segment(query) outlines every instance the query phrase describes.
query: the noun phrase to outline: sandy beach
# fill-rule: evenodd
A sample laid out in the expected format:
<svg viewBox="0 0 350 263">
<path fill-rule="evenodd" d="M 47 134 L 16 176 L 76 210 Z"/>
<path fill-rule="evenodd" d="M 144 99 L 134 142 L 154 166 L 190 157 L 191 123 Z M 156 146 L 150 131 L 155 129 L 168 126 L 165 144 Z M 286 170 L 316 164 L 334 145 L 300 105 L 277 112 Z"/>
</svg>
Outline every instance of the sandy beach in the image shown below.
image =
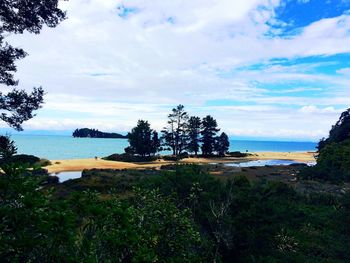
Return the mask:
<svg viewBox="0 0 350 263">
<path fill-rule="evenodd" d="M 162 165 L 167 164 L 174 163 L 169 161 L 159 160 L 154 162 L 142 163 L 119 162 L 113 161 L 108 161 L 100 159 L 89 158 L 89 159 L 56 160 L 51 160 L 52 165 L 46 167 L 49 173 L 56 173 L 66 171 L 80 171 L 86 169 L 140 169 L 145 168 L 158 167 Z M 274 159 L 283 160 L 291 160 L 299 162 L 315 162 L 314 152 L 257 152 L 259 153 L 254 153 L 250 156 L 245 158 L 223 157 L 224 158 L 189 158 L 181 160 L 180 163 L 214 163 L 241 162 L 253 160 L 270 160 Z"/>
</svg>

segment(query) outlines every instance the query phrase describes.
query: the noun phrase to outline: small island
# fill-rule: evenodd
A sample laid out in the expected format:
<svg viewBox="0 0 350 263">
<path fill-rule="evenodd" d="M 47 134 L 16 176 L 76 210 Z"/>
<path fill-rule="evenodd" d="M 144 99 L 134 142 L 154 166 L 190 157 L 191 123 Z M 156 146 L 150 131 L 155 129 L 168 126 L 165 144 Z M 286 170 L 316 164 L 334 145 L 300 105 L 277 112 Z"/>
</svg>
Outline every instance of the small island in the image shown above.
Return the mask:
<svg viewBox="0 0 350 263">
<path fill-rule="evenodd" d="M 77 129 L 73 132 L 72 136 L 75 138 L 105 138 L 124 139 L 128 139 L 126 138 L 128 137 L 118 133 L 108 133 L 100 131 L 96 129 L 84 128 L 80 128 L 82 129 Z"/>
</svg>

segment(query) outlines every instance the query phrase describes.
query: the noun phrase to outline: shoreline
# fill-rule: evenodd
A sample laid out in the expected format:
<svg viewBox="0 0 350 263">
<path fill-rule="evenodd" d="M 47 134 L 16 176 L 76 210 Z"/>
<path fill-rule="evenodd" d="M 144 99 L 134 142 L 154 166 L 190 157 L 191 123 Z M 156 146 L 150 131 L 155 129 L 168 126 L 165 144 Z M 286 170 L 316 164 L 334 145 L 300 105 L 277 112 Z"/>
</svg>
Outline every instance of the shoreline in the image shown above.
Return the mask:
<svg viewBox="0 0 350 263">
<path fill-rule="evenodd" d="M 56 173 L 74 171 L 81 171 L 85 169 L 135 169 L 156 168 L 162 166 L 160 165 L 173 164 L 177 162 L 160 160 L 152 162 L 142 163 L 121 162 L 115 161 L 110 161 L 92 158 L 87 158 L 85 159 L 55 160 L 50 160 L 52 165 L 44 167 L 50 173 Z M 306 163 L 315 162 L 315 152 L 255 152 L 250 156 L 241 158 L 233 157 L 222 157 L 200 158 L 187 158 L 180 161 L 177 163 L 191 164 L 189 163 L 197 164 L 220 163 L 230 163 L 245 162 L 259 160 L 287 160 Z"/>
</svg>

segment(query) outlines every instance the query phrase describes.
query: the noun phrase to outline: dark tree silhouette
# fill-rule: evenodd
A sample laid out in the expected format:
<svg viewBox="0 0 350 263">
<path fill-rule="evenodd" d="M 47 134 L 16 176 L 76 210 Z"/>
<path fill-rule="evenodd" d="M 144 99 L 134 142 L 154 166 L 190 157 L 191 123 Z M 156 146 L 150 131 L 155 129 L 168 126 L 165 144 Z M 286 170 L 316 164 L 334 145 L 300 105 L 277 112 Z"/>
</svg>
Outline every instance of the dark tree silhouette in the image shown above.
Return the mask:
<svg viewBox="0 0 350 263">
<path fill-rule="evenodd" d="M 32 112 L 40 108 L 43 102 L 43 98 L 44 92 L 42 88 L 34 88 L 33 92 L 29 94 L 22 90 L 17 90 L 15 89 L 7 94 L 2 94 L 0 91 L 0 119 L 4 121 L 11 127 L 19 131 L 22 130 L 22 123 L 30 119 L 36 115 Z"/>
<path fill-rule="evenodd" d="M 188 121 L 187 129 L 188 135 L 188 137 L 187 150 L 192 153 L 194 152 L 196 156 L 197 155 L 200 148 L 200 144 L 201 120 L 199 117 L 191 116 Z"/>
<path fill-rule="evenodd" d="M 319 143 L 318 146 L 318 150 L 320 151 L 327 145 L 331 143 L 336 143 L 344 141 L 348 139 L 350 139 L 350 108 L 348 109 L 342 113 L 339 119 L 336 124 L 332 126 L 332 128 L 329 133 L 329 137 L 327 139 L 323 138 Z"/>
<path fill-rule="evenodd" d="M 202 119 L 202 129 L 201 133 L 202 137 L 202 145 L 201 150 L 202 148 L 202 154 L 206 156 L 211 155 L 212 155 L 214 150 L 215 150 L 216 134 L 221 130 L 216 127 L 218 127 L 217 122 L 212 116 L 209 115 Z"/>
<path fill-rule="evenodd" d="M 158 138 L 158 134 L 156 133 L 155 135 L 154 131 L 150 128 L 150 124 L 146 121 L 142 120 L 139 120 L 136 127 L 135 126 L 129 134 L 128 132 L 128 139 L 130 146 L 125 149 L 125 152 L 131 154 L 135 154 L 139 155 L 143 157 L 147 155 L 149 156 L 157 152 L 157 147 L 159 143 Z"/>
<path fill-rule="evenodd" d="M 10 86 L 14 86 L 18 85 L 18 80 L 15 80 L 13 75 L 16 71 L 15 61 L 23 58 L 27 55 L 23 49 L 13 47 L 5 41 L 5 36 L 11 34 L 21 34 L 26 31 L 32 33 L 39 34 L 43 26 L 54 27 L 58 25 L 61 21 L 65 19 L 66 15 L 63 11 L 58 8 L 58 0 L 0 0 L 0 84 Z M 27 93 L 23 90 L 14 90 L 6 95 L 0 92 L 0 118 L 4 121 L 17 130 L 22 130 L 21 124 L 34 116 L 33 111 L 39 109 L 43 101 L 43 91 L 41 87 L 39 88 L 34 88 L 33 92 Z"/>
<path fill-rule="evenodd" d="M 230 144 L 228 136 L 223 131 L 216 139 L 215 146 L 215 150 L 219 156 L 223 156 L 228 152 Z"/>
<path fill-rule="evenodd" d="M 172 109 L 172 113 L 168 115 L 168 126 L 162 130 L 164 146 L 169 147 L 172 149 L 174 155 L 178 155 L 182 153 L 182 151 L 186 148 L 187 140 L 186 128 L 187 124 L 188 116 L 187 112 L 184 109 L 184 105 L 178 105 L 177 107 Z"/>
<path fill-rule="evenodd" d="M 154 130 L 152 133 L 151 151 L 151 152 L 153 155 L 157 153 L 160 149 L 161 145 L 161 142 L 158 135 L 158 132 Z"/>
</svg>

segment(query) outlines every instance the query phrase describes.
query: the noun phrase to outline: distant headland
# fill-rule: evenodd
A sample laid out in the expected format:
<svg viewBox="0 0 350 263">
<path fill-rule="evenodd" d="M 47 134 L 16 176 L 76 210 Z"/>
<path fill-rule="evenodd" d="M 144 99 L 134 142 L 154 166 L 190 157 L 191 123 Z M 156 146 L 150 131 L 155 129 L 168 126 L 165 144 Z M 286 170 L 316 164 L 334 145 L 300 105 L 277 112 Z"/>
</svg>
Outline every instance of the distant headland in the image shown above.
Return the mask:
<svg viewBox="0 0 350 263">
<path fill-rule="evenodd" d="M 108 138 L 123 139 L 127 139 L 127 136 L 121 135 L 123 134 L 113 133 L 108 133 L 100 131 L 96 129 L 84 128 L 80 128 L 82 129 L 77 129 L 73 132 L 72 136 L 74 137 L 81 138 Z"/>
</svg>

